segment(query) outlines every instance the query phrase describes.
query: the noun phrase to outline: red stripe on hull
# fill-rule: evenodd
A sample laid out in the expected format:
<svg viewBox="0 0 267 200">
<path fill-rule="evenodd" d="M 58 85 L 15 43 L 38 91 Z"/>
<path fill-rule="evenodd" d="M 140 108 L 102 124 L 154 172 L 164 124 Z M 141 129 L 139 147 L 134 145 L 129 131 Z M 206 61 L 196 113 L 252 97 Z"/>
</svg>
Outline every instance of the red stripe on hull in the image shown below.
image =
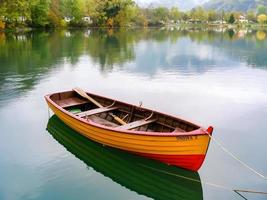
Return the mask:
<svg viewBox="0 0 267 200">
<path fill-rule="evenodd" d="M 193 171 L 198 171 L 198 170 L 201 166 L 205 158 L 205 155 L 168 155 L 152 154 L 138 153 L 138 155 L 139 155 L 153 159 L 160 161 L 167 164 L 172 165 L 183 168 Z"/>
</svg>

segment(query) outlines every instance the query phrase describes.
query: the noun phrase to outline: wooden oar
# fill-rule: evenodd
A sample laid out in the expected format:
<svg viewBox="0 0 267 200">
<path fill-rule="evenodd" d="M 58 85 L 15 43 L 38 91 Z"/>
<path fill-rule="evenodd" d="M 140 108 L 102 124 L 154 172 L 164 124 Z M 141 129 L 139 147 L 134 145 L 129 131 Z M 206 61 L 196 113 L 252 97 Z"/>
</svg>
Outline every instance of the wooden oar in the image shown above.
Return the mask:
<svg viewBox="0 0 267 200">
<path fill-rule="evenodd" d="M 104 108 L 103 107 L 101 104 L 91 97 L 84 91 L 80 88 L 76 87 L 77 88 L 73 88 L 73 92 L 74 91 L 80 95 L 81 96 L 87 99 L 91 102 L 93 103 L 100 108 Z M 123 125 L 128 124 L 122 120 L 122 119 L 110 112 L 108 114 L 113 117 L 116 121 Z"/>
</svg>

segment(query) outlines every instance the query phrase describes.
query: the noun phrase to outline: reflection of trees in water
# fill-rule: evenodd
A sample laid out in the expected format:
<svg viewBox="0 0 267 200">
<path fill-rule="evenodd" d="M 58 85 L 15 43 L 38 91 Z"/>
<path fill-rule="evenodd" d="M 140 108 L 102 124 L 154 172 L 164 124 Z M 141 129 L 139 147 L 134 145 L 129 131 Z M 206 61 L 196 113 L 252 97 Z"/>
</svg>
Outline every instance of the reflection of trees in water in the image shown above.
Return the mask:
<svg viewBox="0 0 267 200">
<path fill-rule="evenodd" d="M 232 38 L 234 37 L 234 33 L 235 34 L 233 29 L 229 29 L 228 32 L 229 38 L 233 39 Z"/>
<path fill-rule="evenodd" d="M 197 42 L 211 46 L 217 47 L 223 53 L 227 56 L 227 59 L 239 62 L 240 60 L 247 63 L 250 66 L 261 68 L 267 68 L 267 59 L 266 54 L 267 44 L 266 35 L 267 35 L 266 31 L 260 30 L 232 30 L 234 29 L 219 31 L 210 30 L 202 31 L 198 29 L 186 30 L 186 29 L 178 32 L 184 33 L 180 36 L 187 38 L 188 37 L 192 41 Z M 170 33 L 170 38 L 173 33 Z M 216 58 L 213 59 L 216 61 Z"/>
<path fill-rule="evenodd" d="M 151 75 L 155 74 L 158 70 L 166 70 L 177 71 L 181 74 L 185 75 L 200 74 L 204 73 L 213 68 L 226 68 L 230 66 L 237 66 L 240 60 L 257 67 L 266 67 L 267 65 L 265 56 L 263 55 L 267 46 L 265 41 L 261 42 L 261 46 L 259 46 L 256 37 L 256 31 L 240 30 L 231 30 L 229 31 L 225 29 L 218 30 L 208 29 L 204 31 L 197 28 L 192 29 L 171 30 L 165 29 L 154 29 L 152 33 L 150 28 L 145 35 L 146 41 L 146 49 L 145 54 L 143 54 L 136 52 L 135 68 L 131 71 Z M 250 52 L 252 48 L 254 52 Z"/>
<path fill-rule="evenodd" d="M 90 37 L 86 41 L 86 50 L 87 54 L 93 58 L 93 61 L 100 65 L 101 70 L 112 69 L 114 65 L 121 65 L 126 62 L 133 60 L 135 57 L 133 45 L 138 39 L 138 34 L 135 36 L 135 32 L 130 30 L 126 32 L 125 30 L 100 29 L 96 29 L 91 31 Z"/>
<path fill-rule="evenodd" d="M 0 70 L 0 103 L 18 96 L 25 91 L 29 90 L 55 66 L 62 61 L 62 58 L 67 57 L 73 63 L 77 62 L 80 55 L 81 55 L 83 48 L 83 40 L 82 33 L 78 32 L 73 37 L 75 38 L 69 38 L 65 37 L 64 32 L 34 32 L 36 33 L 31 33 L 16 35 L 9 35 L 5 36 L 5 42 L 0 42 L 0 61 L 1 65 Z"/>
<path fill-rule="evenodd" d="M 207 29 L 204 31 L 199 28 L 192 29 L 158 28 L 152 29 L 93 29 L 84 31 L 78 30 L 74 30 L 43 32 L 38 32 L 14 35 L 6 35 L 0 32 L 0 103 L 4 99 L 8 99 L 18 95 L 20 92 L 29 90 L 43 77 L 47 75 L 49 71 L 57 66 L 61 63 L 66 60 L 75 66 L 81 55 L 87 55 L 92 58 L 93 62 L 100 66 L 102 71 L 108 70 L 112 70 L 114 66 L 122 66 L 131 61 L 135 60 L 135 65 L 139 72 L 151 74 L 158 70 L 158 68 L 185 71 L 202 73 L 210 69 L 210 67 L 203 67 L 207 65 L 212 67 L 216 66 L 216 57 L 208 59 L 198 57 L 200 52 L 195 49 L 201 45 L 205 45 L 212 48 L 215 46 L 219 54 L 225 57 L 224 59 L 239 62 L 239 60 L 243 61 L 254 67 L 267 68 L 266 50 L 267 46 L 266 31 L 230 30 L 223 30 Z M 186 47 L 191 47 L 192 53 L 185 55 L 180 52 Z M 142 48 L 146 48 L 146 52 L 142 52 Z M 171 53 L 171 59 L 169 53 Z"/>
<path fill-rule="evenodd" d="M 210 45 L 220 48 L 222 52 L 226 54 L 229 58 L 235 61 L 241 61 L 247 63 L 248 66 L 267 69 L 267 59 L 266 55 L 267 45 L 267 41 L 263 36 L 267 33 L 263 31 L 252 31 L 242 30 L 236 31 L 232 30 L 228 30 L 227 33 L 223 33 L 223 41 L 221 41 L 217 39 L 213 41 Z M 228 38 L 227 36 L 228 33 Z"/>
</svg>

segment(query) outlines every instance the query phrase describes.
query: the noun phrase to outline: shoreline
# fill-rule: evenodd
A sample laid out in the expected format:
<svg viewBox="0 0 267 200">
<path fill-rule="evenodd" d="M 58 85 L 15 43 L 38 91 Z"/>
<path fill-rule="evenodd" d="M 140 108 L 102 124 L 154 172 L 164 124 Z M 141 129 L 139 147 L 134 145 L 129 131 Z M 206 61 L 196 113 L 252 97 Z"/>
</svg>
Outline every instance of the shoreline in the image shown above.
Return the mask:
<svg viewBox="0 0 267 200">
<path fill-rule="evenodd" d="M 214 24 L 210 23 L 208 24 L 204 23 L 200 24 L 194 24 L 182 23 L 180 24 L 168 24 L 160 26 L 129 26 L 119 27 L 97 26 L 82 26 L 56 27 L 43 28 L 39 27 L 28 27 L 28 26 L 16 28 L 8 29 L 10 28 L 4 29 L 0 29 L 0 33 L 7 33 L 14 34 L 31 32 L 36 31 L 46 31 L 65 30 L 78 30 L 99 29 L 139 29 L 164 28 L 187 29 L 185 28 L 192 29 L 197 29 L 201 28 L 214 29 L 238 30 L 242 29 L 259 30 L 267 31 L 267 24 L 263 25 L 253 24 Z"/>
</svg>

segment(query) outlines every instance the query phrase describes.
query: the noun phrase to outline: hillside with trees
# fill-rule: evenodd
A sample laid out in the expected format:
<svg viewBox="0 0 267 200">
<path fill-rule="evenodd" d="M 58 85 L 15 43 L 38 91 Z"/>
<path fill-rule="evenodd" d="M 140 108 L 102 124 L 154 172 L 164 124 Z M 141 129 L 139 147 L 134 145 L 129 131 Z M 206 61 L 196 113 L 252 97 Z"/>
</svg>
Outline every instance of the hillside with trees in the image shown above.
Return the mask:
<svg viewBox="0 0 267 200">
<path fill-rule="evenodd" d="M 204 4 L 204 8 L 207 9 L 221 10 L 228 11 L 236 11 L 247 12 L 250 10 L 255 10 L 260 6 L 267 6 L 267 1 L 265 0 L 210 0 L 210 1 Z"/>
</svg>

